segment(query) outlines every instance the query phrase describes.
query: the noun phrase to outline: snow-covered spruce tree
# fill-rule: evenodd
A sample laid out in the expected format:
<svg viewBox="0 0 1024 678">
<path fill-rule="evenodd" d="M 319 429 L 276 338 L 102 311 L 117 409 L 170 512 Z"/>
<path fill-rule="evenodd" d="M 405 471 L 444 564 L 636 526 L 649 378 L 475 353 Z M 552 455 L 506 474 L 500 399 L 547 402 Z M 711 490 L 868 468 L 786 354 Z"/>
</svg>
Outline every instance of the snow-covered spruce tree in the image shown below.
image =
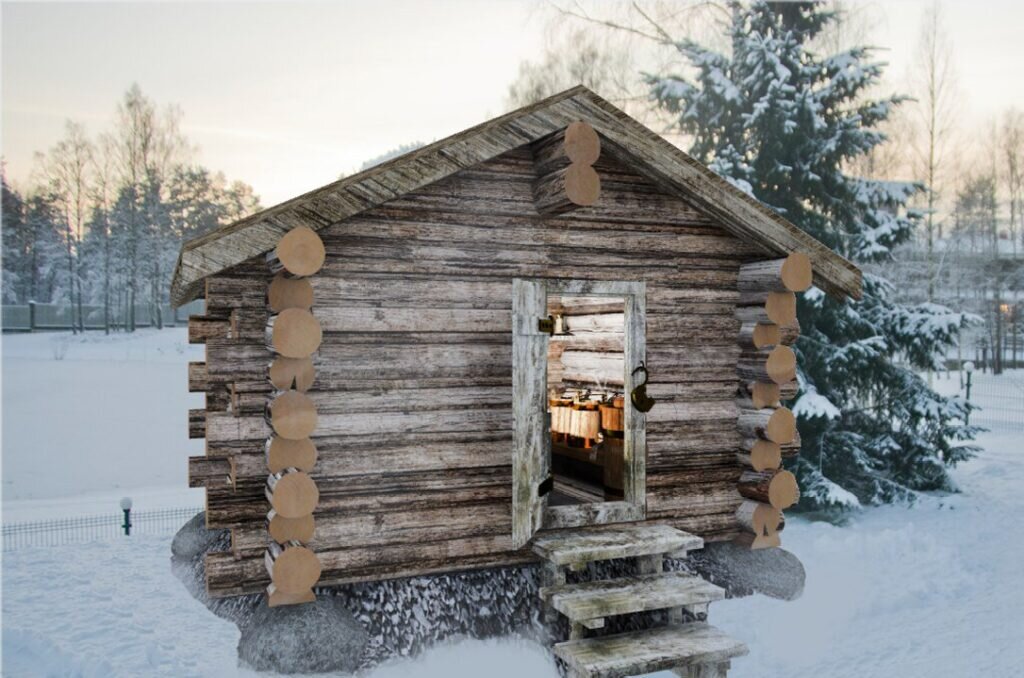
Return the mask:
<svg viewBox="0 0 1024 678">
<path fill-rule="evenodd" d="M 886 139 L 876 128 L 903 98 L 871 99 L 867 93 L 880 79 L 883 64 L 872 62 L 869 48 L 856 48 L 827 57 L 814 53 L 813 40 L 836 16 L 815 3 L 732 3 L 729 54 L 718 53 L 688 40 L 674 45 L 696 76 L 661 74 L 647 76 L 654 102 L 673 115 L 680 129 L 694 139 L 690 153 L 845 257 L 862 264 L 886 261 L 894 248 L 911 237 L 915 219 L 906 214 L 905 203 L 921 186 L 851 177 L 843 169 Z M 972 456 L 973 428 L 963 425 L 967 404 L 935 394 L 916 373 L 936 366 L 937 356 L 956 340 L 957 329 L 967 321 L 964 315 L 934 304 L 902 305 L 897 291 L 880 276 L 865 274 L 863 300 L 853 303 L 838 302 L 815 288 L 804 294 L 799 306 L 802 335 L 797 344 L 801 389 L 794 406 L 803 442 L 800 456 L 789 464 L 801 482 L 803 509 L 840 508 L 912 498 L 916 491 L 950 488 L 947 467 Z"/>
</svg>

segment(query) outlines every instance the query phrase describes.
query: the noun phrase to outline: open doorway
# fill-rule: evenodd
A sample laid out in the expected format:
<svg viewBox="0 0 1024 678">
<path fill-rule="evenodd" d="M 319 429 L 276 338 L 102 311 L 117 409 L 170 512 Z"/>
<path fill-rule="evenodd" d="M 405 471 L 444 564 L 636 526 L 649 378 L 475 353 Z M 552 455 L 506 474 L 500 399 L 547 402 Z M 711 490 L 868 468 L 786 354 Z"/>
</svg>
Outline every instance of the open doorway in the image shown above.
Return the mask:
<svg viewBox="0 0 1024 678">
<path fill-rule="evenodd" d="M 624 499 L 625 407 L 625 320 L 626 298 L 610 296 L 581 296 L 548 294 L 546 313 L 554 319 L 554 331 L 548 346 L 547 382 L 550 419 L 550 464 L 553 486 L 548 501 L 550 507 L 617 501 Z"/>
</svg>

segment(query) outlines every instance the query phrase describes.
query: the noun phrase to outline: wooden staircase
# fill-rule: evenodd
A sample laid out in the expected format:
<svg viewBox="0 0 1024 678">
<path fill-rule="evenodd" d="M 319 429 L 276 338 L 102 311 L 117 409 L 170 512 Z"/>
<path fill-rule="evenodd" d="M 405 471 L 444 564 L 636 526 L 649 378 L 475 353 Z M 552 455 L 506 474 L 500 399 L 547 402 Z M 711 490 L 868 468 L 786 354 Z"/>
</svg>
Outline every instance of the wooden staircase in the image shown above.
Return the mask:
<svg viewBox="0 0 1024 678">
<path fill-rule="evenodd" d="M 702 539 L 668 526 L 639 524 L 560 531 L 539 535 L 532 543 L 533 551 L 544 559 L 544 581 L 540 593 L 547 615 L 563 614 L 570 622 L 570 640 L 554 645 L 554 653 L 567 665 L 570 678 L 619 678 L 668 669 L 685 678 L 725 678 L 731 658 L 747 654 L 747 647 L 704 622 L 683 622 L 683 610 L 693 615 L 706 614 L 709 603 L 724 598 L 724 591 L 697 576 L 676 572 L 664 572 L 663 564 L 665 556 L 684 557 L 689 551 L 703 548 Z M 665 610 L 667 625 L 646 630 L 587 638 L 586 631 L 604 628 L 607 617 Z M 566 584 L 566 571 L 583 571 L 590 562 L 625 558 L 636 559 L 638 574 L 618 578 Z"/>
</svg>

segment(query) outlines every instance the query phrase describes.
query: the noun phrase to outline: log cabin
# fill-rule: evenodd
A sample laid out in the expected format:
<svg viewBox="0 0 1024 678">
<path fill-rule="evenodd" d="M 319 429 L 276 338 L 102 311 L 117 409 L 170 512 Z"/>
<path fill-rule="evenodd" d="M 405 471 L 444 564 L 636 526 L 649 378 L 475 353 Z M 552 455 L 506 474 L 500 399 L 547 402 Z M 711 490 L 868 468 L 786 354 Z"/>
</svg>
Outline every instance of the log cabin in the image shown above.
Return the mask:
<svg viewBox="0 0 1024 678">
<path fill-rule="evenodd" d="M 794 476 L 781 466 L 800 447 L 793 414 L 782 404 L 797 394 L 794 342 L 799 335 L 795 295 L 814 286 L 838 298 L 860 298 L 861 274 L 855 266 L 589 90 L 577 87 L 317 189 L 185 243 L 171 284 L 174 304 L 204 298 L 206 315 L 190 318 L 189 341 L 205 344 L 206 359 L 189 367 L 189 389 L 206 394 L 205 408 L 189 412 L 189 435 L 205 439 L 206 454 L 189 460 L 190 485 L 206 489 L 206 525 L 231 531 L 231 550 L 206 556 L 207 589 L 214 598 L 266 591 L 270 606 L 314 601 L 316 587 L 534 563 L 542 566 L 545 605 L 571 620 L 572 638 L 555 649 L 574 675 L 632 675 L 642 670 L 673 669 L 680 675 L 721 676 L 743 645 L 701 622 L 681 623 L 682 615 L 721 596 L 717 587 L 662 571 L 663 557 L 683 555 L 707 541 L 734 540 L 756 549 L 777 547 L 785 509 L 799 499 Z M 586 637 L 609 615 L 668 608 L 668 625 L 644 636 Z M 566 584 L 566 573 L 611 558 L 636 558 L 639 574 L 623 581 Z"/>
</svg>

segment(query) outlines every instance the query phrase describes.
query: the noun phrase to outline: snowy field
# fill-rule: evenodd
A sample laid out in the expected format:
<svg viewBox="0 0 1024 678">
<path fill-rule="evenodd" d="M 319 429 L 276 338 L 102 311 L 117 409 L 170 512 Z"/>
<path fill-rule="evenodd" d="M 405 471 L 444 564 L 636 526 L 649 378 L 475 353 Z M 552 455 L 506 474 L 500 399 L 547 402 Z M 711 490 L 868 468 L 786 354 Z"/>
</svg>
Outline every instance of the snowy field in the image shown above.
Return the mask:
<svg viewBox="0 0 1024 678">
<path fill-rule="evenodd" d="M 66 333 L 10 334 L 2 336 L 2 493 L 4 522 L 115 512 L 120 496 L 131 494 L 138 510 L 203 505 L 202 490 L 187 488 L 187 457 L 203 453 L 202 441 L 187 438 L 187 409 L 203 406 L 202 395 L 187 392 L 187 362 L 204 360 L 203 346 L 187 344 L 187 330 L 182 327 L 162 330 L 141 330 L 132 335 L 117 332 L 109 337 L 98 331 L 76 336 Z"/>
<path fill-rule="evenodd" d="M 1014 522 L 1024 508 L 1024 460 L 1023 431 L 995 426 L 979 440 L 985 451 L 953 473 L 963 493 L 946 497 L 926 497 L 914 507 L 889 507 L 856 513 L 843 527 L 797 519 L 788 520 L 783 542 L 807 567 L 807 587 L 802 599 L 789 603 L 757 597 L 715 603 L 710 621 L 750 644 L 751 656 L 734 661 L 730 678 L 799 678 L 885 676 L 905 678 L 1006 677 L 1024 675 L 1024 599 L 1022 531 Z M 65 335 L 6 336 L 3 345 L 3 504 L 5 521 L 110 511 L 122 494 L 131 494 L 141 507 L 200 505 L 202 496 L 185 489 L 185 459 L 202 448 L 187 440 L 184 410 L 201 404 L 186 392 L 185 363 L 203 358 L 179 328 L 104 341 L 98 334 L 75 340 Z M 3 555 L 3 676 L 206 676 L 254 675 L 236 666 L 237 629 L 196 603 L 169 571 L 169 537 L 134 536 L 129 539 L 64 547 L 26 549 Z M 395 662 L 374 671 L 371 678 L 555 677 L 554 667 L 543 648 L 518 638 L 487 641 L 467 640 L 438 647 L 413 660 Z"/>
</svg>

